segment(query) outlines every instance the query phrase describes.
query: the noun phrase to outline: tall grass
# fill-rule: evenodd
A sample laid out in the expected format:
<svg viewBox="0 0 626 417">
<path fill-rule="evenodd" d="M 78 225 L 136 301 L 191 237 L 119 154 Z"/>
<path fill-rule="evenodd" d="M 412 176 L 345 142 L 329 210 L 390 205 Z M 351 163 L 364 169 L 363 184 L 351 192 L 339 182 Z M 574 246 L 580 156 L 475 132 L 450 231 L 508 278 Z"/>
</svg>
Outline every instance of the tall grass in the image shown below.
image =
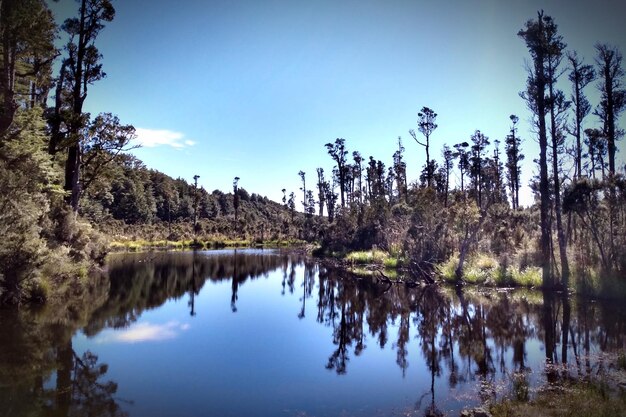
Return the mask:
<svg viewBox="0 0 626 417">
<path fill-rule="evenodd" d="M 468 258 L 464 266 L 463 275 L 463 280 L 468 283 L 485 285 L 490 286 L 509 286 L 538 287 L 542 285 L 541 270 L 536 267 L 526 267 L 521 269 L 515 265 L 508 265 L 501 263 L 494 257 L 488 254 L 482 253 L 478 253 Z M 459 261 L 458 254 L 455 254 L 446 261 L 438 265 L 436 269 L 439 275 L 444 281 L 451 282 L 456 282 L 456 269 Z"/>
<path fill-rule="evenodd" d="M 360 265 L 381 265 L 388 269 L 395 269 L 402 266 L 402 257 L 389 255 L 389 253 L 379 249 L 373 249 L 368 251 L 357 251 L 348 253 L 345 257 L 345 260 L 353 264 Z"/>
</svg>

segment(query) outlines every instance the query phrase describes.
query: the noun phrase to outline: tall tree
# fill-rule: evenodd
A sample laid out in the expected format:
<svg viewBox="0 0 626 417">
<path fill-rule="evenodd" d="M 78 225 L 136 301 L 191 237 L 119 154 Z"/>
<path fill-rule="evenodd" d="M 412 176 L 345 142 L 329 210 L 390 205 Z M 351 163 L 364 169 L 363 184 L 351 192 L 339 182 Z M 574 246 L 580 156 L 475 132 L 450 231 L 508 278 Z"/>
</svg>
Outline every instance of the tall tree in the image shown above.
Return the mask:
<svg viewBox="0 0 626 417">
<path fill-rule="evenodd" d="M 334 143 L 328 143 L 324 146 L 327 148 L 328 153 L 337 165 L 337 175 L 339 182 L 341 207 L 345 207 L 345 199 L 346 177 L 346 165 L 348 152 L 345 146 L 345 139 L 341 138 L 337 138 Z"/>
<path fill-rule="evenodd" d="M 455 156 L 459 159 L 458 163 L 458 167 L 460 172 L 460 179 L 461 191 L 465 199 L 464 178 L 467 173 L 468 173 L 470 166 L 469 152 L 466 150 L 469 146 L 469 142 L 463 142 L 454 145 L 455 151 Z"/>
<path fill-rule="evenodd" d="M 544 16 L 543 11 L 537 14 L 537 19 L 527 21 L 524 28 L 518 32 L 518 36 L 524 40 L 532 59 L 532 64 L 528 66 L 528 74 L 526 90 L 520 94 L 526 102 L 533 115 L 537 129 L 540 149 L 539 162 L 540 223 L 541 233 L 540 245 L 541 251 L 542 280 L 545 287 L 552 287 L 554 283 L 551 268 L 550 191 L 548 176 L 547 153 L 548 146 L 547 139 L 546 117 L 547 109 L 545 97 L 546 83 L 546 62 L 550 47 L 547 41 L 547 33 L 554 24 L 550 16 Z"/>
<path fill-rule="evenodd" d="M 47 98 L 50 82 L 52 62 L 57 55 L 57 51 L 53 44 L 56 33 L 56 26 L 52 15 L 44 0 L 2 0 L 0 6 L 0 136 L 6 132 L 13 122 L 15 113 L 20 106 L 27 107 L 33 107 L 37 104 L 44 105 Z"/>
<path fill-rule="evenodd" d="M 491 201 L 493 203 L 500 203 L 506 200 L 506 191 L 502 177 L 503 165 L 500 156 L 500 141 L 496 139 L 494 142 L 494 147 L 493 158 L 490 165 L 491 171 L 491 186 L 492 184 Z"/>
<path fill-rule="evenodd" d="M 552 154 L 553 194 L 557 234 L 561 267 L 561 283 L 565 289 L 569 285 L 569 268 L 567 256 L 567 245 L 562 218 L 560 165 L 559 161 L 563 146 L 564 138 L 563 132 L 565 111 L 569 108 L 570 102 L 566 101 L 563 92 L 556 88 L 556 84 L 561 73 L 559 68 L 566 45 L 558 33 L 558 26 L 550 19 L 550 24 L 546 26 L 546 41 L 548 49 L 546 64 L 546 81 L 548 89 L 548 106 L 550 118 L 550 131 Z"/>
<path fill-rule="evenodd" d="M 571 133 L 575 138 L 576 142 L 575 147 L 575 165 L 576 169 L 575 178 L 582 176 L 582 143 L 583 123 L 584 118 L 590 113 L 591 106 L 583 91 L 584 88 L 595 79 L 595 72 L 592 66 L 583 64 L 583 60 L 579 58 L 576 52 L 572 51 L 567 56 L 571 68 L 568 77 L 572 85 L 572 94 L 571 99 L 573 104 L 574 116 L 574 127 Z"/>
<path fill-rule="evenodd" d="M 397 188 L 398 192 L 398 197 L 400 201 L 404 200 L 406 203 L 407 197 L 407 183 L 406 168 L 406 164 L 403 159 L 403 156 L 405 149 L 402 143 L 401 137 L 398 137 L 398 148 L 393 155 L 393 170 Z"/>
<path fill-rule="evenodd" d="M 442 151 L 442 154 L 444 162 L 443 168 L 445 177 L 444 180 L 445 184 L 445 188 L 444 201 L 445 207 L 448 207 L 449 182 L 450 174 L 454 165 L 454 159 L 455 155 L 448 145 L 444 144 Z"/>
<path fill-rule="evenodd" d="M 358 151 L 354 151 L 352 155 L 353 155 L 354 165 L 356 177 L 358 185 L 358 196 L 359 202 L 361 205 L 363 201 L 362 196 L 362 165 L 363 159 L 361 155 Z"/>
<path fill-rule="evenodd" d="M 596 60 L 600 82 L 598 86 L 601 93 L 601 101 L 594 113 L 600 118 L 603 123 L 603 130 L 607 141 L 609 164 L 609 171 L 610 175 L 615 175 L 615 164 L 616 142 L 623 133 L 617 128 L 616 123 L 617 119 L 622 111 L 626 108 L 626 91 L 624 87 L 622 79 L 625 74 L 622 64 L 622 55 L 617 48 L 604 44 L 597 44 L 596 49 L 598 54 Z"/>
<path fill-rule="evenodd" d="M 413 138 L 417 143 L 425 148 L 426 154 L 426 167 L 427 183 L 428 187 L 432 187 L 432 179 L 434 172 L 430 159 L 429 151 L 430 143 L 430 137 L 433 132 L 438 126 L 436 123 L 437 114 L 431 109 L 424 106 L 418 114 L 418 130 L 422 133 L 425 138 L 425 142 L 421 142 L 417 137 L 415 131 L 411 129 L 409 132 Z"/>
<path fill-rule="evenodd" d="M 470 155 L 470 175 L 472 178 L 474 189 L 474 196 L 477 200 L 479 208 L 482 208 L 483 182 L 483 167 L 485 163 L 485 152 L 487 147 L 490 143 L 488 137 L 483 134 L 480 130 L 476 130 L 474 134 L 471 137 L 472 145 Z"/>
<path fill-rule="evenodd" d="M 194 182 L 194 186 L 193 207 L 194 205 L 193 212 L 193 218 L 194 236 L 194 240 L 196 240 L 197 233 L 198 227 L 197 223 L 198 215 L 198 204 L 199 200 L 198 187 L 197 187 L 200 176 L 196 174 L 196 175 L 193 176 Z"/>
<path fill-rule="evenodd" d="M 239 177 L 235 177 L 233 181 L 233 203 L 235 215 L 235 221 L 239 220 L 238 219 L 238 211 L 240 203 L 240 199 L 238 183 L 240 179 Z"/>
<path fill-rule="evenodd" d="M 506 165 L 508 176 L 509 187 L 511 192 L 511 200 L 513 209 L 515 210 L 519 209 L 519 194 L 521 169 L 520 162 L 524 159 L 524 155 L 520 151 L 521 139 L 516 135 L 517 131 L 517 125 L 519 118 L 515 115 L 511 115 L 510 119 L 512 123 L 510 130 L 510 134 L 506 136 L 505 145 L 505 149 L 507 157 L 507 161 Z"/>
<path fill-rule="evenodd" d="M 307 192 L 306 185 L 305 172 L 301 170 L 301 171 L 297 172 L 300 177 L 302 182 L 302 187 L 300 187 L 300 189 L 303 193 L 303 198 L 302 203 L 303 207 L 303 211 L 307 212 Z"/>
<path fill-rule="evenodd" d="M 291 220 L 293 223 L 294 219 L 296 206 L 295 200 L 296 202 L 296 197 L 294 192 L 291 192 L 288 200 L 287 205 L 291 215 Z"/>
<path fill-rule="evenodd" d="M 62 27 L 70 36 L 65 48 L 67 55 L 63 62 L 62 68 L 67 72 L 64 76 L 64 88 L 67 93 L 68 102 L 63 104 L 67 109 L 67 116 L 63 122 L 68 126 L 65 139 L 67 143 L 67 156 L 65 168 L 65 189 L 68 193 L 68 200 L 74 211 L 78 211 L 80 193 L 81 147 L 81 131 L 85 126 L 87 118 L 83 111 L 83 106 L 90 85 L 106 76 L 102 70 L 101 55 L 95 45 L 95 41 L 99 33 L 104 27 L 104 22 L 109 22 L 113 20 L 115 12 L 110 0 L 80 0 L 79 17 L 67 19 Z M 60 124 L 62 120 L 55 120 L 54 123 Z M 58 130 L 56 126 L 52 126 L 52 130 Z"/>
<path fill-rule="evenodd" d="M 324 176 L 324 172 L 323 168 L 316 168 L 318 178 L 317 185 L 318 192 L 319 210 L 319 216 L 322 217 L 324 212 L 325 198 L 326 200 L 325 186 L 326 182 Z"/>
</svg>

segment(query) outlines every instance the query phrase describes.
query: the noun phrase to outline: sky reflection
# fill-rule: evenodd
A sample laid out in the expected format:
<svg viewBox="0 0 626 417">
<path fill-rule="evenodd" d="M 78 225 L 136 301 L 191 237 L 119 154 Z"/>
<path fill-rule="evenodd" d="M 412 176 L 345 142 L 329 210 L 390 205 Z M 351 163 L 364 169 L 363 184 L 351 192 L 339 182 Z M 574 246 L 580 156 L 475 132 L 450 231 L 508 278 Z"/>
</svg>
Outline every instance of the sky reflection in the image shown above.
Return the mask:
<svg viewBox="0 0 626 417">
<path fill-rule="evenodd" d="M 147 322 L 136 323 L 125 329 L 121 330 L 107 330 L 101 333 L 96 339 L 96 343 L 135 343 L 161 341 L 175 339 L 183 332 L 190 328 L 189 323 L 181 323 L 177 321 L 171 321 L 161 324 L 155 324 Z"/>
</svg>

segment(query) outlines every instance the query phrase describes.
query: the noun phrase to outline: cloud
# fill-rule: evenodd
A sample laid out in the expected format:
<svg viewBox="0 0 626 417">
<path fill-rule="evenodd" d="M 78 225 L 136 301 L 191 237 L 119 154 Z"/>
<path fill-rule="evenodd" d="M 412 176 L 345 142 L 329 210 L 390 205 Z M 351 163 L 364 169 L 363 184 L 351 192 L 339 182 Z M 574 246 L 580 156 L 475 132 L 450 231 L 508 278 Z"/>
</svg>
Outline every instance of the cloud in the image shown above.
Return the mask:
<svg viewBox="0 0 626 417">
<path fill-rule="evenodd" d="M 176 338 L 181 331 L 185 331 L 189 329 L 189 324 L 182 324 L 176 321 L 171 321 L 164 324 L 152 324 L 148 322 L 134 324 L 128 328 L 123 330 L 113 331 L 103 335 L 97 340 L 100 343 L 112 342 L 125 343 L 132 343 L 156 341 L 168 340 Z"/>
<path fill-rule="evenodd" d="M 194 146 L 196 142 L 190 139 L 186 139 L 183 133 L 167 130 L 140 128 L 136 128 L 136 136 L 137 134 L 136 142 L 142 146 L 145 147 L 170 146 L 176 148 L 182 148 L 190 146 Z"/>
</svg>

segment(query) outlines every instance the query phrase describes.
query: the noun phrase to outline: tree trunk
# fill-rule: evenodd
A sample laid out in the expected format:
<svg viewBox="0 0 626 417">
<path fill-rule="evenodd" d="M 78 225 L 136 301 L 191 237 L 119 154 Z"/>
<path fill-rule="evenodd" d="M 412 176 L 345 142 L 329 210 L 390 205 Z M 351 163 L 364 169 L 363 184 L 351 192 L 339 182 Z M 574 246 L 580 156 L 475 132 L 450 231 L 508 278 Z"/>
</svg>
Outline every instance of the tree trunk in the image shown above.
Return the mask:
<svg viewBox="0 0 626 417">
<path fill-rule="evenodd" d="M 3 67 L 0 76 L 0 94 L 2 94 L 2 109 L 0 109 L 0 136 L 7 132 L 11 125 L 18 106 L 14 98 L 15 94 L 14 86 L 15 70 L 15 48 L 11 43 L 9 30 L 4 27 L 2 41 L 2 50 Z M 7 7 L 12 2 L 6 2 L 0 6 Z M 2 10 L 2 14 L 7 14 L 8 10 Z"/>
<path fill-rule="evenodd" d="M 550 62 L 549 67 L 551 80 L 549 84 L 550 106 L 551 137 L 553 158 L 552 159 L 554 195 L 554 200 L 557 228 L 557 235 L 559 246 L 559 251 L 561 267 L 561 283 L 564 289 L 567 289 L 569 282 L 569 268 L 567 256 L 567 243 L 564 232 L 562 220 L 562 212 L 560 190 L 559 170 L 558 161 L 558 135 L 556 122 L 554 98 L 554 84 L 557 80 L 553 78 L 555 69 Z"/>
<path fill-rule="evenodd" d="M 540 205 L 541 250 L 542 282 L 544 287 L 552 287 L 554 283 L 551 271 L 551 255 L 550 251 L 551 235 L 549 216 L 550 208 L 550 193 L 548 177 L 547 158 L 547 136 L 545 116 L 546 105 L 544 96 L 545 88 L 545 82 L 544 65 L 545 59 L 543 50 L 538 49 L 535 66 L 536 86 L 536 92 L 537 115 L 539 123 L 539 138 L 540 152 L 539 165 L 540 171 L 539 175 Z M 542 15 L 538 20 L 541 33 L 543 29 Z"/>
<path fill-rule="evenodd" d="M 71 206 L 74 212 L 78 211 L 80 195 L 80 186 L 79 182 L 80 176 L 80 161 L 81 157 L 80 144 L 77 142 L 68 148 L 68 153 L 65 168 L 65 190 L 68 194 L 66 200 Z"/>
</svg>

